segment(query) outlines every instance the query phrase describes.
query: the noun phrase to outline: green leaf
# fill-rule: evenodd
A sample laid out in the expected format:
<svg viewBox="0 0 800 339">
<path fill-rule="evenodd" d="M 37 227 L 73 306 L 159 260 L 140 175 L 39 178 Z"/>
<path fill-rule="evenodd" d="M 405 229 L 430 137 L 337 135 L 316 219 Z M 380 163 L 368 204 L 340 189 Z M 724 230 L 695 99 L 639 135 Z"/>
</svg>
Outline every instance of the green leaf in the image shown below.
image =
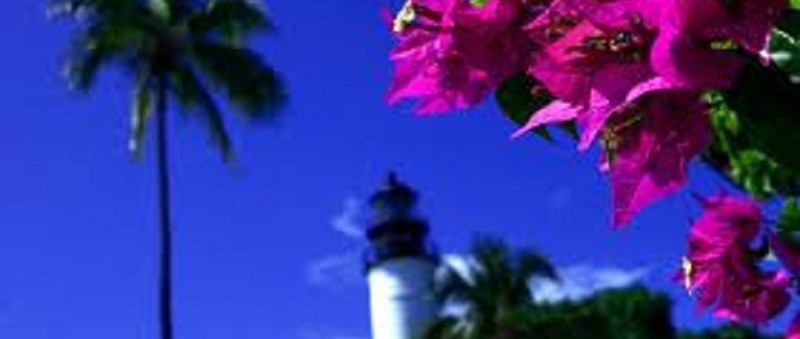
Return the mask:
<svg viewBox="0 0 800 339">
<path fill-rule="evenodd" d="M 130 13 L 141 9 L 140 4 L 134 1 L 93 0 L 52 0 L 48 2 L 47 11 L 50 16 L 57 17 L 72 17 L 77 18 L 81 17 L 85 18 L 87 15 L 95 15 L 106 18 L 118 18 L 122 16 L 128 16 Z"/>
<path fill-rule="evenodd" d="M 800 10 L 796 9 L 791 9 L 786 11 L 785 11 L 779 19 L 775 26 L 776 29 L 789 33 L 791 36 L 796 37 L 800 36 Z"/>
<path fill-rule="evenodd" d="M 790 81 L 795 84 L 800 84 L 800 13 L 790 10 L 783 20 L 779 23 L 778 28 L 773 29 L 770 41 L 770 50 L 771 58 L 777 67 L 787 74 Z"/>
<path fill-rule="evenodd" d="M 201 36 L 211 34 L 217 34 L 231 41 L 237 41 L 243 38 L 247 34 L 259 30 L 271 30 L 273 27 L 266 13 L 257 2 L 246 0 L 211 0 L 208 4 L 205 10 L 189 18 L 188 23 L 193 34 Z"/>
<path fill-rule="evenodd" d="M 159 17 L 163 19 L 169 19 L 171 15 L 170 10 L 171 10 L 170 5 L 167 0 L 149 0 L 148 5 L 151 11 Z"/>
<path fill-rule="evenodd" d="M 192 54 L 193 60 L 205 76 L 210 85 L 222 90 L 234 105 L 249 118 L 272 118 L 277 110 L 285 101 L 285 94 L 282 82 L 277 73 L 253 50 L 214 42 L 199 41 L 194 44 Z"/>
<path fill-rule="evenodd" d="M 797 148 L 800 143 L 800 92 L 800 86 L 791 83 L 785 73 L 771 67 L 765 67 L 755 60 L 751 60 L 743 69 L 735 85 L 730 89 L 722 92 L 726 103 L 733 110 L 741 123 L 742 131 L 749 138 L 754 148 L 762 152 L 781 166 L 800 172 L 800 153 Z"/>
<path fill-rule="evenodd" d="M 209 131 L 212 141 L 218 148 L 224 161 L 228 161 L 232 159 L 232 149 L 230 139 L 222 116 L 222 112 L 214 100 L 211 94 L 190 68 L 186 67 L 179 67 L 170 74 L 170 86 L 178 100 L 185 110 L 196 114 L 205 124 Z"/>
<path fill-rule="evenodd" d="M 498 104 L 506 116 L 518 125 L 524 125 L 532 117 L 534 113 L 552 102 L 553 98 L 535 79 L 524 73 L 522 73 L 511 77 L 502 83 L 495 94 L 495 98 Z M 552 141 L 552 137 L 546 126 L 543 126 L 533 130 L 534 133 L 548 141 Z M 561 124 L 561 128 L 571 136 L 575 137 L 577 135 L 574 124 L 571 123 Z"/>
<path fill-rule="evenodd" d="M 733 184 L 760 199 L 766 199 L 778 196 L 800 196 L 800 172 L 779 164 L 757 147 L 752 140 L 752 136 L 744 130 L 740 117 L 726 102 L 724 96 L 717 92 L 709 93 L 706 98 L 710 105 L 710 113 L 714 135 L 712 143 L 703 156 L 703 160 Z"/>
<path fill-rule="evenodd" d="M 781 232 L 792 233 L 800 231 L 800 201 L 796 200 L 789 200 L 785 202 L 780 218 L 778 222 L 778 227 Z"/>
<path fill-rule="evenodd" d="M 800 10 L 800 0 L 790 0 L 790 6 L 791 8 L 796 10 Z"/>
<path fill-rule="evenodd" d="M 139 76 L 134 91 L 132 102 L 132 106 L 130 119 L 131 129 L 129 140 L 129 150 L 135 160 L 140 160 L 142 153 L 142 146 L 146 128 L 146 121 L 152 114 L 154 108 L 154 104 L 151 82 L 151 77 L 148 72 Z"/>
<path fill-rule="evenodd" d="M 143 61 L 142 51 L 152 44 L 157 37 L 152 28 L 152 14 L 142 8 L 134 5 L 138 2 L 103 0 L 63 0 L 50 2 L 51 14 L 72 19 L 79 24 L 70 46 L 65 63 L 65 75 L 70 86 L 74 90 L 87 91 L 91 88 L 99 71 L 112 64 L 120 65 L 136 73 L 138 71 L 134 65 Z"/>
<path fill-rule="evenodd" d="M 770 55 L 772 60 L 776 66 L 787 74 L 790 81 L 795 84 L 800 84 L 800 11 L 796 10 L 787 10 L 772 31 L 770 42 Z"/>
</svg>

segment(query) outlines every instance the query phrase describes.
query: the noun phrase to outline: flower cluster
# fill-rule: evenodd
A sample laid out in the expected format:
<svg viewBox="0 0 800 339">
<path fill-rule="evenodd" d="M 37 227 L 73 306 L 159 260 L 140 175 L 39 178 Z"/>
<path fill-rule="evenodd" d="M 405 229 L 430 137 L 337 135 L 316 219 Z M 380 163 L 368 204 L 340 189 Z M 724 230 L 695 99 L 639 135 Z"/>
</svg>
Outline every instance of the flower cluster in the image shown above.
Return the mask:
<svg viewBox="0 0 800 339">
<path fill-rule="evenodd" d="M 762 216 L 758 205 L 751 201 L 722 196 L 711 198 L 703 202 L 705 211 L 694 224 L 690 232 L 688 254 L 684 259 L 684 269 L 682 276 L 686 288 L 697 298 L 700 307 L 714 307 L 717 315 L 740 321 L 748 321 L 758 324 L 762 324 L 782 311 L 788 305 L 789 295 L 786 290 L 789 284 L 789 275 L 783 271 L 764 272 L 757 266 L 761 256 L 751 245 L 761 232 Z"/>
<path fill-rule="evenodd" d="M 583 150 L 598 142 L 605 157 L 600 167 L 609 174 L 612 183 L 613 223 L 616 227 L 626 225 L 639 210 L 685 185 L 687 163 L 706 147 L 710 139 L 710 125 L 703 94 L 709 90 L 726 88 L 732 84 L 742 66 L 744 54 L 758 55 L 766 48 L 771 27 L 788 5 L 786 0 L 410 0 L 394 18 L 393 31 L 400 42 L 390 55 L 395 65 L 394 80 L 389 93 L 390 104 L 406 98 L 419 99 L 415 110 L 420 114 L 431 114 L 467 108 L 480 102 L 510 76 L 525 73 L 536 79 L 556 100 L 531 115 L 530 120 L 514 135 L 519 136 L 546 124 L 574 121 L 580 129 L 579 148 Z"/>
<path fill-rule="evenodd" d="M 701 200 L 704 212 L 693 224 L 688 238 L 688 253 L 683 260 L 683 269 L 679 276 L 685 287 L 697 300 L 700 308 L 713 308 L 715 315 L 735 321 L 761 325 L 786 310 L 791 297 L 789 292 L 793 284 L 791 277 L 800 273 L 800 250 L 788 243 L 774 231 L 765 226 L 761 209 L 757 203 L 749 199 L 723 195 Z M 765 270 L 759 265 L 772 252 L 786 269 Z M 800 312 L 790 327 L 787 337 L 794 338 L 800 337 Z"/>
</svg>

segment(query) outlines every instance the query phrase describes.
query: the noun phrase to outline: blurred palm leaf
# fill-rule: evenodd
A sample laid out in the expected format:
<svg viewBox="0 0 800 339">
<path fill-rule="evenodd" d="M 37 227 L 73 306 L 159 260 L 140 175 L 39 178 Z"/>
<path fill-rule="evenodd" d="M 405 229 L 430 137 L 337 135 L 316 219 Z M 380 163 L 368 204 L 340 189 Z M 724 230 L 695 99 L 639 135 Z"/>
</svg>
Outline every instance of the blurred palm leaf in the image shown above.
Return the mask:
<svg viewBox="0 0 800 339">
<path fill-rule="evenodd" d="M 149 81 L 143 84 L 137 79 L 131 122 L 131 150 L 137 152 L 146 134 L 145 121 L 151 114 L 146 114 L 152 94 L 161 83 L 154 79 L 167 79 L 162 84 L 169 97 L 178 98 L 181 105 L 206 124 L 215 143 L 226 159 L 230 154 L 230 143 L 224 124 L 221 107 L 215 102 L 212 89 L 222 91 L 233 107 L 244 113 L 248 120 L 271 119 L 286 100 L 280 76 L 253 50 L 244 46 L 244 42 L 251 32 L 271 30 L 272 25 L 261 5 L 250 0 L 51 0 L 49 10 L 54 17 L 72 19 L 77 27 L 66 61 L 65 73 L 72 88 L 82 91 L 91 90 L 99 71 L 110 66 L 118 66 L 138 79 L 147 73 Z"/>
<path fill-rule="evenodd" d="M 439 335 L 447 328 L 449 335 L 455 338 L 491 338 L 499 332 L 508 333 L 509 329 L 505 320 L 517 310 L 530 304 L 532 299 L 529 283 L 532 278 L 537 277 L 556 279 L 556 272 L 545 257 L 531 250 L 512 251 L 503 240 L 491 237 L 478 237 L 470 249 L 471 265 L 469 272 L 460 272 L 452 268 L 446 268 L 436 285 L 436 297 L 444 305 L 456 305 L 465 309 L 460 317 L 443 319 L 444 324 L 437 323 L 432 327 Z M 449 338 L 446 336 L 432 336 L 431 338 Z"/>
</svg>

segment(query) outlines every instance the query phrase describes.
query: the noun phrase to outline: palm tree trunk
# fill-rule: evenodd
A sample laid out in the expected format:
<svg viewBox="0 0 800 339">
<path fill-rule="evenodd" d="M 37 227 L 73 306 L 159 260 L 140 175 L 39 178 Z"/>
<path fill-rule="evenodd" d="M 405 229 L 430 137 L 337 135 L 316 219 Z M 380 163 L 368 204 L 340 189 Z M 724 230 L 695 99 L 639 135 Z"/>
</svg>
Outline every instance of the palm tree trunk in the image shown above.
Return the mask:
<svg viewBox="0 0 800 339">
<path fill-rule="evenodd" d="M 172 298 L 172 234 L 170 200 L 170 185 L 168 155 L 167 114 L 167 85 L 163 75 L 158 81 L 156 90 L 157 128 L 157 153 L 160 229 L 160 243 L 159 264 L 160 268 L 159 277 L 159 312 L 161 339 L 173 339 Z"/>
</svg>

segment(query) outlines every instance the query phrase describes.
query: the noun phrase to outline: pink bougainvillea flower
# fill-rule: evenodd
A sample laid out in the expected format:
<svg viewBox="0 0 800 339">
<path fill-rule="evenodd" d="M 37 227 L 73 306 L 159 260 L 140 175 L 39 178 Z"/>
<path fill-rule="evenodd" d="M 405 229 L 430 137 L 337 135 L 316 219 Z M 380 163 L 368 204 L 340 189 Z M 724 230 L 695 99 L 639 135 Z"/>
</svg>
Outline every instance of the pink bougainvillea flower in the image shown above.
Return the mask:
<svg viewBox="0 0 800 339">
<path fill-rule="evenodd" d="M 576 119 L 581 130 L 580 150 L 588 148 L 609 117 L 628 103 L 633 89 L 644 83 L 651 82 L 657 75 L 652 70 L 646 57 L 649 53 L 648 49 L 654 36 L 654 31 L 647 27 L 639 14 L 632 9 L 638 8 L 636 1 L 620 1 L 602 2 L 591 0 L 561 0 L 553 4 L 551 8 L 526 27 L 529 37 L 545 46 L 533 59 L 528 71 L 535 77 L 558 99 L 584 109 L 576 113 Z M 525 129 L 531 129 L 541 122 L 536 113 Z"/>
<path fill-rule="evenodd" d="M 456 29 L 453 17 L 461 2 L 456 0 L 418 0 L 408 2 L 397 15 L 394 22 L 393 30 L 399 39 L 399 44 L 392 52 L 390 58 L 395 64 L 394 79 L 389 91 L 389 103 L 391 104 L 406 98 L 416 97 L 422 99 L 417 110 L 421 113 L 435 112 L 467 107 L 476 103 L 491 89 L 491 82 L 487 73 L 472 67 L 454 49 L 454 34 Z"/>
<path fill-rule="evenodd" d="M 410 0 L 395 18 L 393 30 L 400 42 L 389 57 L 395 64 L 394 78 L 388 97 L 390 104 L 409 98 L 419 98 L 418 113 L 435 113 L 466 108 L 480 102 L 504 79 L 523 70 L 527 62 L 532 46 L 522 32 L 519 22 L 530 14 L 522 8 L 523 2 L 512 0 L 490 0 L 485 5 L 478 7 L 465 0 Z"/>
<path fill-rule="evenodd" d="M 533 60 L 529 73 L 541 81 L 552 94 L 561 100 L 585 107 L 584 111 L 578 113 L 577 122 L 582 131 L 579 149 L 587 149 L 611 116 L 650 91 L 677 89 L 697 91 L 728 85 L 739 65 L 738 57 L 730 68 L 716 57 L 707 63 L 703 58 L 713 56 L 718 52 L 727 57 L 729 52 L 683 47 L 680 42 L 688 39 L 690 25 L 681 22 L 660 27 L 666 20 L 669 1 L 646 0 L 642 1 L 619 0 L 602 2 L 591 0 L 561 0 L 526 28 L 533 40 L 540 41 L 546 46 Z M 706 67 L 715 71 L 705 71 Z"/>
<path fill-rule="evenodd" d="M 660 34 L 653 47 L 652 62 L 657 72 L 673 81 L 679 82 L 686 86 L 705 88 L 723 88 L 729 86 L 742 64 L 741 57 L 727 45 L 739 46 L 752 53 L 760 55 L 768 55 L 767 47 L 771 30 L 782 13 L 788 6 L 787 0 L 710 0 L 706 1 L 684 0 L 662 1 L 662 9 L 658 23 Z"/>
<path fill-rule="evenodd" d="M 769 242 L 772 252 L 781 262 L 789 270 L 796 275 L 800 275 L 800 249 L 794 244 L 792 244 L 783 239 L 775 232 L 769 232 L 768 235 Z"/>
<path fill-rule="evenodd" d="M 633 216 L 646 206 L 682 187 L 686 180 L 687 165 L 691 159 L 705 148 L 710 139 L 710 125 L 705 106 L 694 93 L 679 91 L 663 91 L 652 93 L 635 102 L 624 111 L 615 115 L 602 132 L 602 142 L 609 170 L 612 188 L 613 210 L 613 226 L 619 227 L 630 222 Z"/>
<path fill-rule="evenodd" d="M 602 93 L 611 92 L 624 99 L 627 90 L 637 82 L 652 75 L 647 69 L 647 60 L 643 57 L 647 54 L 652 34 L 642 23 L 638 14 L 627 10 L 628 1 L 618 1 L 602 3 L 591 0 L 562 0 L 557 2 L 546 12 L 525 28 L 532 40 L 538 41 L 545 46 L 533 61 L 528 72 L 535 77 L 558 98 L 574 104 L 588 105 L 592 89 Z M 613 82 L 595 80 L 596 75 L 609 69 L 616 76 L 622 76 Z"/>
<path fill-rule="evenodd" d="M 742 65 L 742 58 L 733 51 L 717 48 L 714 44 L 734 39 L 730 11 L 720 0 L 697 1 L 681 0 L 618 0 L 610 1 L 588 0 L 561 0 L 556 2 L 543 14 L 525 28 L 530 38 L 546 47 L 532 59 L 529 73 L 538 79 L 556 98 L 577 105 L 581 105 L 586 109 L 578 114 L 577 121 L 582 133 L 579 149 L 587 149 L 610 116 L 649 91 L 671 89 L 698 91 L 729 86 Z M 660 85 L 642 92 L 645 87 L 655 83 Z"/>
<path fill-rule="evenodd" d="M 512 136 L 513 139 L 521 136 L 540 126 L 571 121 L 576 119 L 578 114 L 583 110 L 583 108 L 560 100 L 556 100 L 538 111 L 536 113 L 524 126 L 516 131 Z"/>
<path fill-rule="evenodd" d="M 539 39 L 546 39 L 549 34 L 542 30 L 552 29 L 556 37 L 537 57 L 537 61 L 529 71 L 561 100 L 533 115 L 526 125 L 514 135 L 519 135 L 543 124 L 575 119 L 581 129 L 579 149 L 587 149 L 599 135 L 604 133 L 603 144 L 608 155 L 604 167 L 609 169 L 613 190 L 613 225 L 619 227 L 628 223 L 634 214 L 650 203 L 682 187 L 686 181 L 686 164 L 708 144 L 710 125 L 698 91 L 681 90 L 680 85 L 665 78 L 654 72 L 647 57 L 650 42 L 655 35 L 645 24 L 637 13 L 627 11 L 629 2 L 596 3 L 589 0 L 562 0 L 560 10 L 552 9 L 528 27 L 530 32 L 537 34 Z M 553 28 L 541 23 L 548 20 Z"/>
<path fill-rule="evenodd" d="M 686 0 L 662 1 L 662 8 L 658 21 L 659 33 L 652 50 L 651 62 L 656 72 L 683 87 L 700 89 L 729 87 L 743 62 L 740 56 L 733 50 L 712 46 L 716 43 L 722 44 L 733 39 L 727 27 L 731 25 L 726 8 L 721 0 L 706 0 L 702 1 Z"/>
<path fill-rule="evenodd" d="M 689 251 L 684 260 L 684 269 L 682 273 L 686 287 L 698 300 L 698 305 L 702 308 L 714 308 L 714 315 L 736 321 L 763 324 L 784 310 L 787 306 L 790 298 L 787 292 L 790 282 L 789 275 L 784 271 L 763 271 L 757 266 L 758 256 L 750 246 L 762 230 L 762 216 L 760 208 L 754 201 L 724 195 L 703 200 L 704 211 L 692 226 L 689 237 Z"/>
<path fill-rule="evenodd" d="M 651 56 L 651 60 L 655 71 L 660 75 L 679 86 L 685 88 L 693 88 L 699 90 L 713 88 L 725 88 L 729 87 L 743 64 L 743 60 L 734 50 L 715 50 L 695 41 L 685 34 L 672 30 L 662 31 L 653 47 Z"/>
<path fill-rule="evenodd" d="M 597 119 L 609 119 L 608 123 L 595 121 L 584 122 L 584 136 L 588 133 L 601 134 L 601 143 L 605 152 L 601 168 L 610 174 L 613 202 L 613 225 L 617 228 L 629 223 L 633 216 L 646 206 L 682 187 L 687 179 L 687 163 L 704 149 L 710 140 L 710 124 L 705 105 L 697 93 L 689 91 L 671 90 L 667 83 L 656 77 L 653 81 L 643 83 L 631 90 L 628 105 L 609 110 L 609 114 Z M 586 113 L 584 107 L 557 100 L 535 114 L 513 137 L 519 136 L 537 127 L 547 124 L 571 121 L 594 116 Z"/>
<path fill-rule="evenodd" d="M 717 0 L 699 1 L 677 0 L 559 0 L 525 28 L 530 38 L 544 46 L 533 59 L 528 73 L 536 77 L 559 101 L 535 113 L 525 125 L 513 135 L 517 136 L 545 124 L 575 119 L 580 130 L 579 149 L 588 149 L 601 134 L 606 154 L 602 167 L 611 175 L 614 211 L 613 222 L 616 227 L 627 224 L 636 213 L 646 206 L 683 186 L 686 180 L 686 164 L 709 143 L 710 127 L 705 106 L 700 99 L 700 93 L 710 88 L 728 87 L 741 66 L 741 58 L 732 51 L 719 49 L 712 45 L 719 39 L 733 39 L 723 24 L 730 26 L 728 11 Z"/>
<path fill-rule="evenodd" d="M 720 255 L 729 249 L 731 244 L 746 248 L 753 242 L 762 230 L 763 216 L 758 203 L 748 198 L 735 197 L 725 194 L 707 198 L 700 198 L 703 209 L 701 216 L 693 223 L 690 233 L 690 249 L 693 242 L 710 246 L 719 250 L 713 253 Z"/>
<path fill-rule="evenodd" d="M 742 279 L 737 287 L 723 289 L 723 294 L 714 312 L 716 316 L 738 322 L 747 322 L 762 325 L 785 310 L 790 300 L 790 296 L 787 291 L 790 284 L 790 275 L 784 271 L 761 272 L 750 279 Z"/>
<path fill-rule="evenodd" d="M 758 53 L 768 48 L 769 37 L 772 29 L 782 15 L 789 7 L 789 0 L 718 0 L 725 8 L 728 21 L 727 25 L 719 28 L 725 29 L 733 41 L 752 53 Z"/>
</svg>

